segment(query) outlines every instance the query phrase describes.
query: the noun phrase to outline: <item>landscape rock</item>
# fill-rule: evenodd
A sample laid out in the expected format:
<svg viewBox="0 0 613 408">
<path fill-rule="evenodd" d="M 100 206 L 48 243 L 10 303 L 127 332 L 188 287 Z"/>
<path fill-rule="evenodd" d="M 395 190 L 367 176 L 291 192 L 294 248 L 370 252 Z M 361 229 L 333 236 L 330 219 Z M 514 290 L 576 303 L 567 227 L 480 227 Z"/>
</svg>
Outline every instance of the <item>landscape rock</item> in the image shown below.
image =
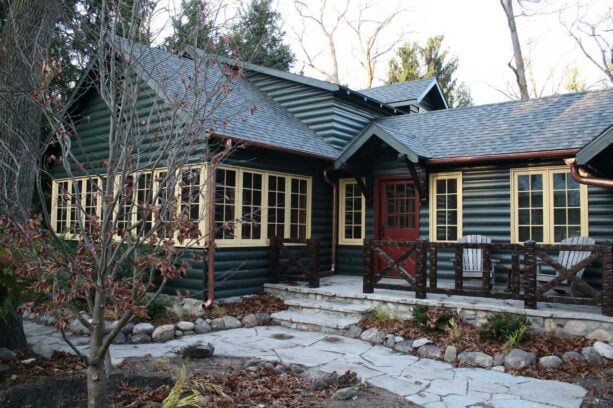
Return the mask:
<svg viewBox="0 0 613 408">
<path fill-rule="evenodd" d="M 459 362 L 468 366 L 476 367 L 489 368 L 493 367 L 493 358 L 489 355 L 485 353 L 481 352 L 463 352 L 458 355 Z"/>
<path fill-rule="evenodd" d="M 175 328 L 173 324 L 162 325 L 157 327 L 153 332 L 151 337 L 154 342 L 165 342 L 173 339 L 175 334 Z"/>
<path fill-rule="evenodd" d="M 135 325 L 132 331 L 132 334 L 146 334 L 151 335 L 155 329 L 155 328 L 151 323 L 143 322 Z"/>
<path fill-rule="evenodd" d="M 551 369 L 556 368 L 558 368 L 563 362 L 561 358 L 557 356 L 545 356 L 540 358 L 539 361 L 539 365 L 545 368 Z"/>
<path fill-rule="evenodd" d="M 346 387 L 348 388 L 344 388 L 337 390 L 333 396 L 334 399 L 341 400 L 347 400 L 352 399 L 357 397 L 358 390 L 354 387 Z"/>
<path fill-rule="evenodd" d="M 4 347 L 0 348 L 0 361 L 4 362 L 11 361 L 15 360 L 17 356 L 16 357 L 16 353 L 15 353 L 9 349 Z"/>
<path fill-rule="evenodd" d="M 193 322 L 187 321 L 180 321 L 176 326 L 179 330 L 183 331 L 187 331 L 194 330 L 195 325 Z"/>
<path fill-rule="evenodd" d="M 53 316 L 43 316 L 41 319 L 41 320 L 46 326 L 52 325 L 56 323 L 56 318 Z"/>
<path fill-rule="evenodd" d="M 127 323 L 121 330 L 125 335 L 132 333 L 135 326 L 135 324 L 130 322 L 131 323 Z"/>
<path fill-rule="evenodd" d="M 243 366 L 245 368 L 253 367 L 258 365 L 258 362 L 255 360 L 246 360 Z"/>
<path fill-rule="evenodd" d="M 190 336 L 195 334 L 196 333 L 192 330 L 187 330 L 189 331 L 185 331 L 183 332 L 184 336 Z"/>
<path fill-rule="evenodd" d="M 501 372 L 504 373 L 506 371 L 504 366 L 494 366 L 490 369 L 493 371 Z"/>
<path fill-rule="evenodd" d="M 255 313 L 258 324 L 259 325 L 265 325 L 271 322 L 271 316 L 269 315 L 271 314 L 258 312 L 259 313 Z"/>
<path fill-rule="evenodd" d="M 510 353 L 505 356 L 504 366 L 508 369 L 516 369 L 516 370 L 525 368 L 535 364 L 536 362 L 536 354 L 519 349 L 513 349 Z"/>
<path fill-rule="evenodd" d="M 394 336 L 394 342 L 396 343 L 401 342 L 405 340 L 402 336 Z"/>
<path fill-rule="evenodd" d="M 599 329 L 592 331 L 587 337 L 587 339 L 600 341 L 603 342 L 611 342 L 611 335 L 607 332 L 606 331 L 601 329 Z"/>
<path fill-rule="evenodd" d="M 329 388 L 329 384 L 328 384 L 323 380 L 320 378 L 316 378 L 311 381 L 311 386 L 310 388 L 315 391 L 317 391 L 324 390 Z"/>
<path fill-rule="evenodd" d="M 6 371 L 9 371 L 10 369 L 10 367 L 6 365 L 0 365 L 0 374 L 1 374 Z"/>
<path fill-rule="evenodd" d="M 236 318 L 232 316 L 226 315 L 222 317 L 224 324 L 225 329 L 234 329 L 239 328 L 242 326 L 240 321 Z"/>
<path fill-rule="evenodd" d="M 582 354 L 579 353 L 575 351 L 571 351 L 563 353 L 562 358 L 563 362 L 580 361 L 584 361 L 585 359 Z"/>
<path fill-rule="evenodd" d="M 384 344 L 386 347 L 393 348 L 393 347 L 395 343 L 394 335 L 390 334 L 389 334 L 384 337 Z"/>
<path fill-rule="evenodd" d="M 119 331 L 116 336 L 114 340 L 113 339 L 113 344 L 126 344 L 126 336 L 123 332 Z"/>
<path fill-rule="evenodd" d="M 32 346 L 31 350 L 36 354 L 46 359 L 50 359 L 53 355 L 54 351 L 51 347 L 45 344 L 41 343 L 38 343 L 33 346 Z"/>
<path fill-rule="evenodd" d="M 225 328 L 225 324 L 223 319 L 221 318 L 214 318 L 210 323 L 211 330 L 214 331 L 224 330 Z"/>
<path fill-rule="evenodd" d="M 368 342 L 375 344 L 382 344 L 384 340 L 385 335 L 386 334 L 382 332 L 375 328 L 370 328 L 366 330 L 360 335 L 361 339 Z"/>
<path fill-rule="evenodd" d="M 274 370 L 277 374 L 281 374 L 285 372 L 286 372 L 286 370 L 285 366 L 279 364 L 275 366 Z"/>
<path fill-rule="evenodd" d="M 361 335 L 362 331 L 362 330 L 359 326 L 355 325 L 351 325 L 347 331 L 346 336 L 350 338 L 357 338 Z"/>
<path fill-rule="evenodd" d="M 131 335 L 131 343 L 136 344 L 142 344 L 151 343 L 151 337 L 149 334 L 145 333 L 140 333 L 136 334 Z"/>
<path fill-rule="evenodd" d="M 394 350 L 399 352 L 406 353 L 411 353 L 413 350 L 413 341 L 411 340 L 405 340 L 401 342 L 397 342 L 394 346 Z"/>
<path fill-rule="evenodd" d="M 255 315 L 256 314 L 249 314 L 245 316 L 244 316 L 242 320 L 242 322 L 243 326 L 249 328 L 257 326 L 257 319 Z"/>
<path fill-rule="evenodd" d="M 175 338 L 179 338 L 184 336 L 184 332 L 180 330 L 175 330 L 174 332 L 174 336 Z"/>
<path fill-rule="evenodd" d="M 444 360 L 447 362 L 452 363 L 456 361 L 457 357 L 457 348 L 454 346 L 450 345 L 445 348 L 444 356 Z"/>
<path fill-rule="evenodd" d="M 419 348 L 427 344 L 431 344 L 432 342 L 432 341 L 426 338 L 420 338 L 413 341 L 413 348 Z"/>
<path fill-rule="evenodd" d="M 89 331 L 78 319 L 74 319 L 70 324 L 69 329 L 75 334 L 84 335 L 88 335 Z"/>
<path fill-rule="evenodd" d="M 493 366 L 502 366 L 504 365 L 504 361 L 505 355 L 502 353 L 496 353 L 493 358 Z"/>
<path fill-rule="evenodd" d="M 180 353 L 183 357 L 190 358 L 195 358 L 199 359 L 204 358 L 209 358 L 213 356 L 214 352 L 214 346 L 210 343 L 197 343 L 186 347 L 181 350 Z"/>
<path fill-rule="evenodd" d="M 212 330 L 210 326 L 205 320 L 201 319 L 197 319 L 194 328 L 194 332 L 197 334 L 203 334 L 208 333 Z"/>
<path fill-rule="evenodd" d="M 593 347 L 601 356 L 610 360 L 612 360 L 613 358 L 613 346 L 610 345 L 601 341 L 596 341 L 593 346 Z"/>
<path fill-rule="evenodd" d="M 440 358 L 442 354 L 442 350 L 438 347 L 437 346 L 428 344 L 421 347 L 417 350 L 417 353 L 420 357 L 434 359 L 440 359 Z"/>
<path fill-rule="evenodd" d="M 580 350 L 582 355 L 588 363 L 592 365 L 599 366 L 603 365 L 603 363 L 601 355 L 592 347 L 584 347 Z"/>
</svg>

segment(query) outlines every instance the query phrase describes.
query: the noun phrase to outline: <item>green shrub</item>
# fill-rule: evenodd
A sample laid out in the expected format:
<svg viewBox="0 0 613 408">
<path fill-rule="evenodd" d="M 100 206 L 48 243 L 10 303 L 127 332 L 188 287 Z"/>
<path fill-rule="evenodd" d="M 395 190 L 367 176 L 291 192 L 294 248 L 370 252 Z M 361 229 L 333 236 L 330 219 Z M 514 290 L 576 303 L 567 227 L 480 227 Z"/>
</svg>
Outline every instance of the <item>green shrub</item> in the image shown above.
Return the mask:
<svg viewBox="0 0 613 408">
<path fill-rule="evenodd" d="M 386 310 L 381 306 L 377 306 L 374 311 L 373 317 L 381 324 L 385 324 L 388 320 L 389 316 Z"/>
<path fill-rule="evenodd" d="M 489 316 L 486 322 L 480 328 L 480 335 L 482 339 L 493 340 L 504 342 L 511 342 L 515 347 L 528 339 L 530 335 L 530 329 L 531 323 L 527 316 L 507 313 L 497 313 Z"/>
<path fill-rule="evenodd" d="M 431 308 L 421 305 L 415 305 L 412 310 L 412 318 L 416 327 L 427 333 L 440 333 L 446 330 L 449 326 L 450 322 L 453 317 L 452 313 L 444 309 L 435 308 Z"/>
<path fill-rule="evenodd" d="M 150 319 L 154 321 L 158 320 L 162 318 L 167 315 L 169 305 L 167 302 L 161 299 L 155 299 L 147 308 L 147 314 Z"/>
</svg>

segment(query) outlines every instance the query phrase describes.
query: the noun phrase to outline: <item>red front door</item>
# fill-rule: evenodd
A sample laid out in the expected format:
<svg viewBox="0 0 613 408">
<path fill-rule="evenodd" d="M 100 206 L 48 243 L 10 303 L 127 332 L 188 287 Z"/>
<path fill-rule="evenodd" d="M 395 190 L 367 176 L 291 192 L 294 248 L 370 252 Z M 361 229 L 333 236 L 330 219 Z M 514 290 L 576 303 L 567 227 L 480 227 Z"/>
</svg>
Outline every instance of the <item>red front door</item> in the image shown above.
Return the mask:
<svg viewBox="0 0 613 408">
<path fill-rule="evenodd" d="M 408 241 L 416 241 L 419 236 L 419 202 L 418 195 L 412 180 L 404 176 L 402 177 L 382 177 L 377 179 L 377 199 L 375 211 L 376 215 L 375 231 L 376 239 L 383 240 Z M 411 275 L 415 276 L 415 255 L 413 255 L 404 262 L 403 266 Z M 407 248 L 391 248 L 386 249 L 386 253 L 395 259 L 402 255 Z M 378 272 L 385 268 L 388 264 L 376 255 L 375 267 Z"/>
</svg>

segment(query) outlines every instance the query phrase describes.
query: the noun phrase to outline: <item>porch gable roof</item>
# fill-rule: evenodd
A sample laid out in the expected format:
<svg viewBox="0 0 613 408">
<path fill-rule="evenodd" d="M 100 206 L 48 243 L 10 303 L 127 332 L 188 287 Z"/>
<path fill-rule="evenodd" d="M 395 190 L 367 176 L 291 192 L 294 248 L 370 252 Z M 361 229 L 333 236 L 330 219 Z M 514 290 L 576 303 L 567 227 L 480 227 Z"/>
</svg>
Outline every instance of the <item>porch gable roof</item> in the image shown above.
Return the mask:
<svg viewBox="0 0 613 408">
<path fill-rule="evenodd" d="M 610 166 L 613 161 L 613 125 L 611 125 L 598 136 L 580 150 L 576 156 L 577 164 L 580 166 L 584 166 L 589 165 L 609 177 L 613 176 L 613 168 Z"/>
</svg>

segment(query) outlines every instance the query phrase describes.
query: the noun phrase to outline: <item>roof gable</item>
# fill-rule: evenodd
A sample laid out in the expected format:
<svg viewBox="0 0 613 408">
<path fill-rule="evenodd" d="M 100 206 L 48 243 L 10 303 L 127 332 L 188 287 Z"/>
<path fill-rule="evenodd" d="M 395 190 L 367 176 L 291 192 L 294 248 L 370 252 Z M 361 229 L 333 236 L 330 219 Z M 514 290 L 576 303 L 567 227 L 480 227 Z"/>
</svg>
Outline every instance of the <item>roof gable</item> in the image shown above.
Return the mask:
<svg viewBox="0 0 613 408">
<path fill-rule="evenodd" d="M 431 105 L 428 110 L 446 109 L 448 106 L 444 95 L 440 86 L 435 78 L 424 78 L 419 80 L 410 81 L 361 90 L 359 92 L 394 107 L 403 107 L 411 104 L 416 105 Z M 426 99 L 429 101 L 427 104 Z"/>
</svg>

